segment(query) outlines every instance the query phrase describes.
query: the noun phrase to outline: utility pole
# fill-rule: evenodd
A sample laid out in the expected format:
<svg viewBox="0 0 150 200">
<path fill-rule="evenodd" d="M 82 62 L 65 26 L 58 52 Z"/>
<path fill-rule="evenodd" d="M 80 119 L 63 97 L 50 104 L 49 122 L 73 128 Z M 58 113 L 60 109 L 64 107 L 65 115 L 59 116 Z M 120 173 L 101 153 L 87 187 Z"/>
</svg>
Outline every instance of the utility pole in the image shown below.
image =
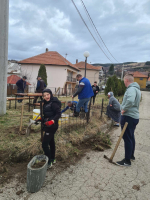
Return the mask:
<svg viewBox="0 0 150 200">
<path fill-rule="evenodd" d="M 121 80 L 123 80 L 124 67 L 124 63 L 122 67 Z"/>
<path fill-rule="evenodd" d="M 7 74 L 8 56 L 8 27 L 9 9 L 9 0 L 0 0 L 0 29 L 1 33 L 0 34 L 0 73 L 1 71 L 0 76 L 0 115 L 2 115 L 6 114 L 6 104 L 7 86 Z"/>
<path fill-rule="evenodd" d="M 105 71 L 105 86 L 106 84 L 106 69 Z"/>
</svg>

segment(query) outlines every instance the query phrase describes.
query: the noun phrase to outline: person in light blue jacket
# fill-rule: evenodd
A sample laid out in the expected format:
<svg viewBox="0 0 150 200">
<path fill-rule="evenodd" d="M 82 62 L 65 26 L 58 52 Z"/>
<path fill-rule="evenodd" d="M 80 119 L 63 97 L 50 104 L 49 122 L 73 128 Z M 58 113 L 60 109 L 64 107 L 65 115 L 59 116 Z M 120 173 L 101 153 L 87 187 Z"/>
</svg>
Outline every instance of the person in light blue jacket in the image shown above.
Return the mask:
<svg viewBox="0 0 150 200">
<path fill-rule="evenodd" d="M 140 85 L 139 87 L 138 83 L 134 82 L 134 77 L 131 75 L 127 74 L 124 78 L 124 82 L 126 87 L 127 87 L 126 91 L 124 95 L 123 101 L 121 105 L 121 128 L 123 129 L 125 123 L 128 122 L 128 125 L 125 132 L 123 136 L 125 149 L 125 158 L 121 161 L 116 162 L 117 165 L 126 166 L 131 166 L 131 160 L 134 161 L 135 159 L 134 155 L 135 147 L 135 142 L 134 133 L 136 126 L 139 122 L 139 106 L 141 98 Z"/>
</svg>

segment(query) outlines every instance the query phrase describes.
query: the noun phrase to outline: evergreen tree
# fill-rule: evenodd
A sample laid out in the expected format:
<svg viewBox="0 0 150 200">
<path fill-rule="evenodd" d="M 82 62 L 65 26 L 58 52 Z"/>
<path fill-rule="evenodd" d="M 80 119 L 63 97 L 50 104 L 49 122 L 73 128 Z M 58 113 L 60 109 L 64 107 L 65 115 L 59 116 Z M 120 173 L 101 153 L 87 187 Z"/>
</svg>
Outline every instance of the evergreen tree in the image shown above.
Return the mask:
<svg viewBox="0 0 150 200">
<path fill-rule="evenodd" d="M 118 79 L 118 87 L 117 88 L 118 92 L 117 90 L 118 96 L 119 96 L 123 94 L 122 82 L 121 79 Z"/>
<path fill-rule="evenodd" d="M 124 86 L 124 81 L 122 81 L 116 77 L 116 75 L 113 76 L 108 78 L 105 89 L 105 95 L 109 94 L 107 93 L 111 91 L 114 93 L 114 96 L 119 96 L 124 94 L 126 89 L 125 84 Z"/>
<path fill-rule="evenodd" d="M 112 91 L 113 83 L 114 85 L 112 78 L 113 77 L 109 77 L 106 84 L 105 90 L 104 91 L 106 96 L 108 93 L 108 92 Z"/>
<path fill-rule="evenodd" d="M 47 86 L 47 77 L 46 68 L 44 64 L 41 64 L 38 72 L 38 76 L 40 76 L 44 81 Z"/>
<path fill-rule="evenodd" d="M 114 94 L 114 96 L 118 96 L 118 79 L 116 75 L 115 74 L 112 78 L 113 83 L 112 90 Z"/>
<path fill-rule="evenodd" d="M 122 95 L 125 93 L 126 89 L 124 82 L 125 81 L 121 81 L 122 89 Z"/>
<path fill-rule="evenodd" d="M 114 73 L 114 65 L 112 63 L 111 66 L 109 68 L 109 74 L 113 75 Z"/>
</svg>

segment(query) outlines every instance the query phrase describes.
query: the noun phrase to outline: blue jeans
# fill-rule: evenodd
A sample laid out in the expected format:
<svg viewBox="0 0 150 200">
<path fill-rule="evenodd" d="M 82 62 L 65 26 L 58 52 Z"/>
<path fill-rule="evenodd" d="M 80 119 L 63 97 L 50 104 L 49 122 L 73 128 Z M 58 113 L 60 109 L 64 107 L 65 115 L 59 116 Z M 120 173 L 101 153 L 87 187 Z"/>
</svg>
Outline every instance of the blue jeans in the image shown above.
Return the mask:
<svg viewBox="0 0 150 200">
<path fill-rule="evenodd" d="M 88 111 L 88 103 L 90 100 L 90 98 L 86 98 L 82 99 L 79 99 L 79 100 L 76 107 L 76 112 L 80 113 L 78 112 L 80 112 L 80 108 L 83 106 L 85 112 L 87 113 Z"/>
<path fill-rule="evenodd" d="M 125 158 L 126 160 L 130 160 L 131 156 L 135 155 L 134 154 L 135 148 L 135 140 L 134 133 L 137 123 L 138 125 L 139 119 L 135 119 L 131 117 L 122 115 L 121 118 L 121 129 L 123 129 L 125 122 L 128 122 L 128 125 L 125 132 L 123 136 L 124 141 L 125 153 Z"/>
</svg>

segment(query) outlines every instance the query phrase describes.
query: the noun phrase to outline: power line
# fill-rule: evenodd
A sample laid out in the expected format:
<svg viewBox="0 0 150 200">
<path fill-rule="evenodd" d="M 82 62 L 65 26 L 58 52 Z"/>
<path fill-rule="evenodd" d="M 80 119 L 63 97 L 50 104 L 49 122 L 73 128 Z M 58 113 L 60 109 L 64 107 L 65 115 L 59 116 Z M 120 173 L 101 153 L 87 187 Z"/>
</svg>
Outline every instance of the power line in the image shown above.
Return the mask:
<svg viewBox="0 0 150 200">
<path fill-rule="evenodd" d="M 105 52 L 105 55 L 106 53 L 108 57 L 108 55 L 105 48 L 104 44 L 102 43 L 101 39 L 98 34 L 96 30 L 95 31 L 95 27 L 93 27 L 93 25 L 91 21 L 90 16 L 88 14 L 88 10 L 86 13 L 86 9 L 84 3 L 82 2 L 84 4 L 82 4 L 88 19 L 89 19 L 89 21 L 91 25 L 91 26 L 93 29 L 100 43 L 101 47 L 102 47 L 104 52 Z"/>
<path fill-rule="evenodd" d="M 101 47 L 97 41 L 88 27 L 81 14 L 74 2 L 73 0 L 72 1 L 72 2 L 74 5 L 78 13 L 86 27 L 95 41 L 101 50 L 109 60 L 113 63 L 111 60 L 106 54 Z"/>
<path fill-rule="evenodd" d="M 86 13 L 87 13 L 89 19 L 91 23 L 92 22 L 93 25 L 98 35 L 106 48 L 110 54 L 118 63 L 120 63 L 116 60 L 118 59 L 115 59 L 115 58 L 111 53 L 107 47 L 101 36 L 98 31 L 89 13 L 83 1 L 84 0 L 81 0 L 81 1 Z"/>
</svg>

